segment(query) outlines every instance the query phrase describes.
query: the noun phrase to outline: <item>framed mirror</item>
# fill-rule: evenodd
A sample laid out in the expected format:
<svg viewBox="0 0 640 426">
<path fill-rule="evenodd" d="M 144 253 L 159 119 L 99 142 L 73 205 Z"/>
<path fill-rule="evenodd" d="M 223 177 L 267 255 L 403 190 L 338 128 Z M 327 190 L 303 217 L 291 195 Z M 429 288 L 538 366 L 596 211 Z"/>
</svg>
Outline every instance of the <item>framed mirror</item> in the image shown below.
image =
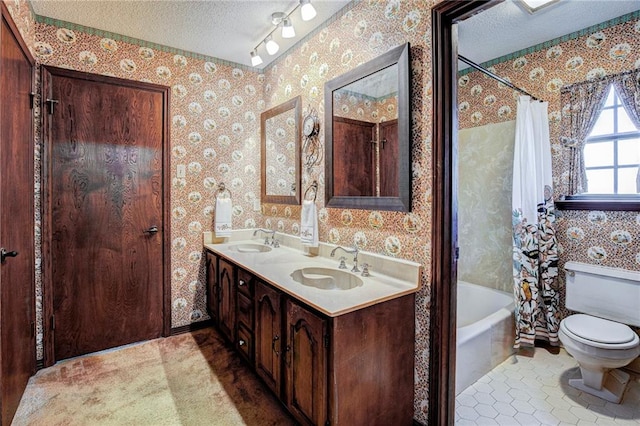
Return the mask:
<svg viewBox="0 0 640 426">
<path fill-rule="evenodd" d="M 266 203 L 291 204 L 300 204 L 301 197 L 300 188 L 300 151 L 301 129 L 300 121 L 301 113 L 301 98 L 299 96 L 266 111 L 261 114 L 261 202 Z"/>
<path fill-rule="evenodd" d="M 325 184 L 326 206 L 361 209 L 410 211 L 411 203 L 410 80 L 409 43 L 393 49 L 378 57 L 344 74 L 325 83 Z"/>
</svg>

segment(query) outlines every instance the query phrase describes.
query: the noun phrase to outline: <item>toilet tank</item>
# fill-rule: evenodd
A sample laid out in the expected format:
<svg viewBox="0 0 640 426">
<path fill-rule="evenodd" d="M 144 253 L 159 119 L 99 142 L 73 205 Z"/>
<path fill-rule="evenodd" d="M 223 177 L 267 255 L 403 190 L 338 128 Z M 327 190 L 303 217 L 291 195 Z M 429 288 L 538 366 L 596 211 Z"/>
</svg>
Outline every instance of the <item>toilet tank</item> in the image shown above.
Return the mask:
<svg viewBox="0 0 640 426">
<path fill-rule="evenodd" d="M 575 262 L 568 262 L 564 265 L 566 276 L 566 307 L 571 310 L 635 326 L 640 326 L 640 272 Z"/>
</svg>

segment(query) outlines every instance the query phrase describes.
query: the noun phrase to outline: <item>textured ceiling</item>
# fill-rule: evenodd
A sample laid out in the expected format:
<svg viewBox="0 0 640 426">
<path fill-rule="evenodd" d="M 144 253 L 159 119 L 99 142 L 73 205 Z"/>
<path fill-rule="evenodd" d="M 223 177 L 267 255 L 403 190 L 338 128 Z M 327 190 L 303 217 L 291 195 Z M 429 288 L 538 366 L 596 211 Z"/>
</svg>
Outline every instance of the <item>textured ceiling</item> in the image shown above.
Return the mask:
<svg viewBox="0 0 640 426">
<path fill-rule="evenodd" d="M 264 39 L 274 27 L 271 22 L 271 13 L 276 12 L 289 12 L 299 4 L 299 0 L 278 1 L 274 0 L 203 0 L 199 1 L 171 0 L 31 0 L 34 12 L 38 15 L 118 34 L 162 45 L 209 56 L 236 63 L 250 66 L 250 51 Z M 274 40 L 280 44 L 280 49 L 276 56 L 268 56 L 262 43 L 258 51 L 264 62 L 257 68 L 263 68 L 269 63 L 348 4 L 351 0 L 312 0 L 318 16 L 307 22 L 302 21 L 299 8 L 290 16 L 296 32 L 296 37 L 292 39 L 282 39 L 279 30 L 274 33 Z"/>
<path fill-rule="evenodd" d="M 533 14 L 528 13 L 513 0 L 508 0 L 460 23 L 458 27 L 459 43 L 458 53 L 477 63 L 485 62 L 600 23 L 640 9 L 640 0 L 562 0 Z M 459 61 L 459 69 L 469 67 Z"/>
</svg>

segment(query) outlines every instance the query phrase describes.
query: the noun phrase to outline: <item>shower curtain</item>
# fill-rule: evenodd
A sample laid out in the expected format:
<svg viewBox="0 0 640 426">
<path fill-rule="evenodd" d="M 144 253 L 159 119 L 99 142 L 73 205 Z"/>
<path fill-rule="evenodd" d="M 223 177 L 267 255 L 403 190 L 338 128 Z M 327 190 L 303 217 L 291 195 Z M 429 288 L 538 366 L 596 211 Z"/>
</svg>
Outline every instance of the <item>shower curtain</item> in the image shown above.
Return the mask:
<svg viewBox="0 0 640 426">
<path fill-rule="evenodd" d="M 558 345 L 559 311 L 559 294 L 556 284 L 556 278 L 558 274 L 558 250 L 554 224 L 555 219 L 552 184 L 551 155 L 547 109 L 549 103 L 530 100 L 530 96 L 520 96 L 518 100 L 514 156 L 512 204 L 513 222 L 513 259 L 516 335 L 514 347 L 533 346 L 536 339 L 548 340 L 551 345 Z"/>
</svg>

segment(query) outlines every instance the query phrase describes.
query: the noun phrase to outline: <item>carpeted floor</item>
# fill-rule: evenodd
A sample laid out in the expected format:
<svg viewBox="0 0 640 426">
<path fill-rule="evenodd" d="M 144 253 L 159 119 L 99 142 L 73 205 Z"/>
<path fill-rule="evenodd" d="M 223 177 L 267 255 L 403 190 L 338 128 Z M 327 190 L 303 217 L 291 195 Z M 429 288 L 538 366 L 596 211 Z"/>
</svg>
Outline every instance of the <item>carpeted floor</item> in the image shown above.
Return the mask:
<svg viewBox="0 0 640 426">
<path fill-rule="evenodd" d="M 212 328 L 198 331 L 62 361 L 51 367 L 40 371 L 31 378 L 12 425 L 83 425 L 225 425 L 294 425 L 295 423 L 272 394 L 249 368 L 222 340 Z"/>
</svg>

